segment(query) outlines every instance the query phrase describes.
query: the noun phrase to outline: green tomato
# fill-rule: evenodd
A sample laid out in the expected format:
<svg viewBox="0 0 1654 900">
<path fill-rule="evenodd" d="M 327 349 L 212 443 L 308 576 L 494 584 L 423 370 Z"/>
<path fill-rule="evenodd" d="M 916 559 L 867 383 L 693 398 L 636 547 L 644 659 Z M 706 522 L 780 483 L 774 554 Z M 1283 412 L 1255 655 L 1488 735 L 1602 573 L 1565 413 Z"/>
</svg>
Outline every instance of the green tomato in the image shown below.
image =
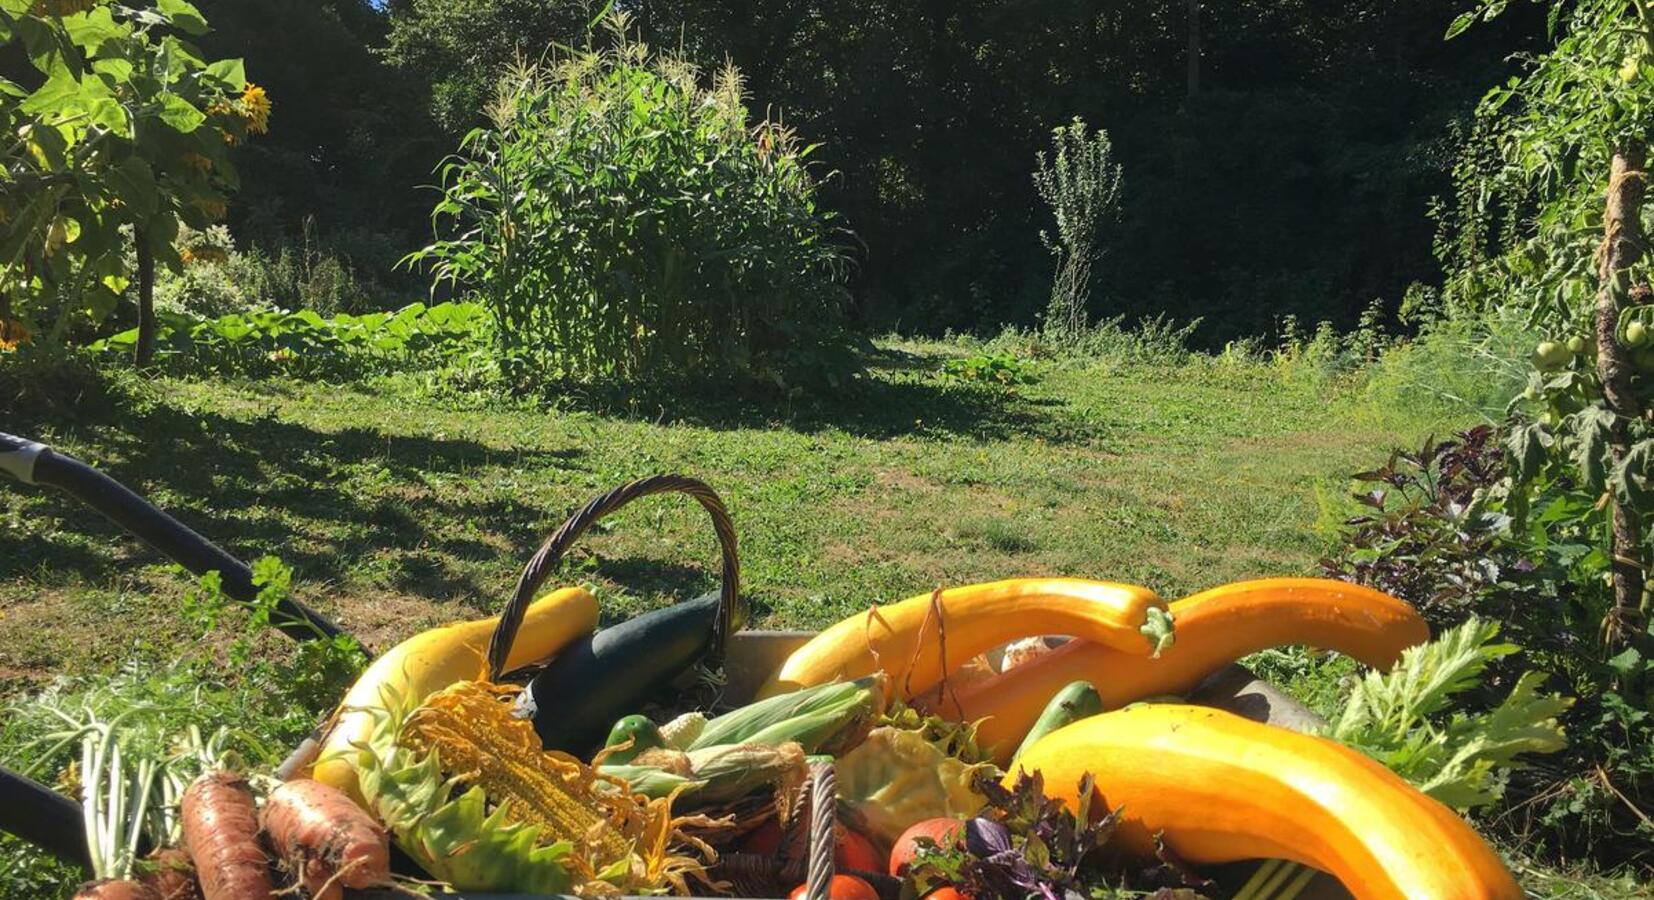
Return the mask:
<svg viewBox="0 0 1654 900">
<path fill-rule="evenodd" d="M 1639 55 L 1633 54 L 1625 57 L 1619 70 L 1618 74 L 1622 82 L 1629 83 L 1635 80 L 1640 71 L 1641 60 Z"/>
<path fill-rule="evenodd" d="M 1554 411 L 1548 410 L 1540 416 L 1538 421 L 1545 426 L 1553 428 L 1557 425 L 1559 419 L 1557 415 Z"/>
<path fill-rule="evenodd" d="M 1647 341 L 1647 327 L 1641 321 L 1633 321 L 1626 326 L 1624 334 L 1626 345 L 1633 348 L 1643 346 Z"/>
<path fill-rule="evenodd" d="M 1566 343 L 1567 348 L 1571 354 L 1577 355 L 1585 352 L 1588 346 L 1588 341 L 1584 336 L 1576 335 L 1569 338 Z"/>
<path fill-rule="evenodd" d="M 1573 357 L 1566 345 L 1562 342 L 1548 340 L 1538 343 L 1533 355 L 1533 361 L 1537 368 L 1544 370 L 1550 370 L 1558 368 L 1566 364 Z"/>
<path fill-rule="evenodd" d="M 1541 396 L 1540 390 L 1530 385 L 1524 391 L 1522 395 L 1524 399 L 1531 401 L 1538 400 Z"/>
</svg>

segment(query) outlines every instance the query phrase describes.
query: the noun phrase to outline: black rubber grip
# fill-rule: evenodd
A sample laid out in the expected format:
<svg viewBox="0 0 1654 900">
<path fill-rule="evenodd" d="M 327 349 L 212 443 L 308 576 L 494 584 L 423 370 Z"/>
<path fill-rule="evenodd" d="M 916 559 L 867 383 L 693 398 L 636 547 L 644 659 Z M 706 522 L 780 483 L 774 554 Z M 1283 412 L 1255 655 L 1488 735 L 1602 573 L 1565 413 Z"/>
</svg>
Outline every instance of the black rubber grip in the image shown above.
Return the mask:
<svg viewBox="0 0 1654 900">
<path fill-rule="evenodd" d="M 162 554 L 196 575 L 219 571 L 224 595 L 243 603 L 253 603 L 259 594 L 248 566 L 112 478 L 78 460 L 31 441 L 0 432 L 0 469 L 28 482 L 59 489 L 108 518 Z M 289 597 L 278 602 L 273 612 L 271 625 L 291 637 L 302 640 L 344 634 L 343 629 L 323 614 Z"/>
<path fill-rule="evenodd" d="M 90 872 L 90 861 L 80 807 L 73 800 L 31 779 L 0 767 L 0 829 L 48 851 L 68 862 L 77 864 Z"/>
</svg>

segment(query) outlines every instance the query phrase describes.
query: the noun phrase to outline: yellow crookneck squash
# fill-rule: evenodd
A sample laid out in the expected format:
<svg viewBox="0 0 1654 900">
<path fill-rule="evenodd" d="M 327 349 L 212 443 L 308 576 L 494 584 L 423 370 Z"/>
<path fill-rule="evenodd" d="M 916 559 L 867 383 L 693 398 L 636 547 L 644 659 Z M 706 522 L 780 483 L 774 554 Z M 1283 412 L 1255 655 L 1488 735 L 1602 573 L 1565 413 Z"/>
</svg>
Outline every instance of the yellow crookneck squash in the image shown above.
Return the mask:
<svg viewBox="0 0 1654 900">
<path fill-rule="evenodd" d="M 394 705 L 417 703 L 456 682 L 482 680 L 486 649 L 498 623 L 498 617 L 449 624 L 414 635 L 377 658 L 348 691 L 323 739 L 312 777 L 341 791 L 364 805 L 355 762 L 360 748 L 372 735 L 376 716 L 387 715 Z M 509 671 L 544 662 L 578 638 L 592 632 L 598 620 L 598 603 L 583 587 L 569 587 L 550 592 L 533 601 L 526 610 L 504 669 Z"/>
<path fill-rule="evenodd" d="M 1335 875 L 1358 900 L 1521 900 L 1524 893 L 1499 857 L 1464 820 L 1377 762 L 1332 741 L 1258 723 L 1216 709 L 1183 705 L 1145 704 L 1085 719 L 1042 738 L 1019 759 L 1018 768 L 1042 773 L 1046 794 L 1073 806 L 1083 774 L 1094 775 L 1093 811 L 1120 809 L 1121 819 L 1109 846 L 1151 859 L 1157 833 L 1172 852 L 1194 864 L 1216 864 L 1259 858 L 1289 859 Z"/>
<path fill-rule="evenodd" d="M 854 614 L 821 632 L 791 655 L 758 694 L 759 698 L 840 680 L 854 680 L 881 669 L 890 675 L 893 694 L 903 700 L 929 692 L 964 661 L 1017 638 L 1045 634 L 1069 634 L 1109 647 L 1124 656 L 1143 659 L 1171 642 L 1157 637 L 1150 610 L 1165 610 L 1166 604 L 1152 590 L 1134 585 L 1063 578 L 1024 578 L 944 589 Z"/>
<path fill-rule="evenodd" d="M 1052 696 L 1068 684 L 1080 679 L 1092 683 L 1110 710 L 1157 695 L 1188 693 L 1209 675 L 1248 654 L 1276 646 L 1298 644 L 1339 652 L 1376 668 L 1388 669 L 1406 648 L 1429 640 L 1429 627 L 1409 604 L 1370 588 L 1327 579 L 1275 578 L 1232 583 L 1172 602 L 1169 608 L 1176 624 L 1176 643 L 1153 660 L 1087 641 L 1074 641 L 999 675 L 963 686 L 935 711 L 968 722 L 982 720 L 977 733 L 978 745 L 992 749 L 998 764 L 1006 765 Z"/>
</svg>

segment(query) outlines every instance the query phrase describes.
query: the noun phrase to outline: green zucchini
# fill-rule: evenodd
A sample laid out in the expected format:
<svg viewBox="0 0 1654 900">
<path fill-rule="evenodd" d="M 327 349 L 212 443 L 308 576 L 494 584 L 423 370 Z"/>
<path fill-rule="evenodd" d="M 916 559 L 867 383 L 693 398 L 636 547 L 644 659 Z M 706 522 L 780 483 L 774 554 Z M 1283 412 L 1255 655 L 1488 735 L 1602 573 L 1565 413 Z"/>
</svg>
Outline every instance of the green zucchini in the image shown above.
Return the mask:
<svg viewBox="0 0 1654 900">
<path fill-rule="evenodd" d="M 530 715 L 544 747 L 583 756 L 601 744 L 610 726 L 620 717 L 637 710 L 705 655 L 717 624 L 719 596 L 716 592 L 669 607 L 656 610 L 604 629 L 570 646 L 533 678 L 518 703 Z M 739 629 L 744 621 L 744 609 L 738 603 L 732 628 Z"/>
<path fill-rule="evenodd" d="M 1060 728 L 1077 721 L 1104 712 L 1104 703 L 1096 690 L 1089 682 L 1081 680 L 1069 683 L 1054 695 L 1011 759 L 1013 763 L 1025 751 L 1041 738 Z"/>
</svg>

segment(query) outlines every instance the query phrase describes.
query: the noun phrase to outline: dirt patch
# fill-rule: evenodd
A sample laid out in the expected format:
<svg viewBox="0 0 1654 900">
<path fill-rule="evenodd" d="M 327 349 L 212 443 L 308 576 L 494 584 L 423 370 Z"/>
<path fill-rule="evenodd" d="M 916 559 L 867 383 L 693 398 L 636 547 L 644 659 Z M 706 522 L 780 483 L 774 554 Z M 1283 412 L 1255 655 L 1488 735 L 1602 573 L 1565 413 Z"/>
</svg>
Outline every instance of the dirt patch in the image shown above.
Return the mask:
<svg viewBox="0 0 1654 900">
<path fill-rule="evenodd" d="M 940 491 L 940 486 L 928 479 L 904 469 L 892 468 L 883 468 L 876 473 L 875 480 L 881 486 L 898 490 L 925 493 L 935 493 Z"/>
<path fill-rule="evenodd" d="M 417 632 L 437 625 L 476 617 L 475 613 L 469 612 L 454 605 L 414 596 L 363 590 L 338 594 L 331 597 L 331 604 L 340 623 L 375 655 Z"/>
</svg>

